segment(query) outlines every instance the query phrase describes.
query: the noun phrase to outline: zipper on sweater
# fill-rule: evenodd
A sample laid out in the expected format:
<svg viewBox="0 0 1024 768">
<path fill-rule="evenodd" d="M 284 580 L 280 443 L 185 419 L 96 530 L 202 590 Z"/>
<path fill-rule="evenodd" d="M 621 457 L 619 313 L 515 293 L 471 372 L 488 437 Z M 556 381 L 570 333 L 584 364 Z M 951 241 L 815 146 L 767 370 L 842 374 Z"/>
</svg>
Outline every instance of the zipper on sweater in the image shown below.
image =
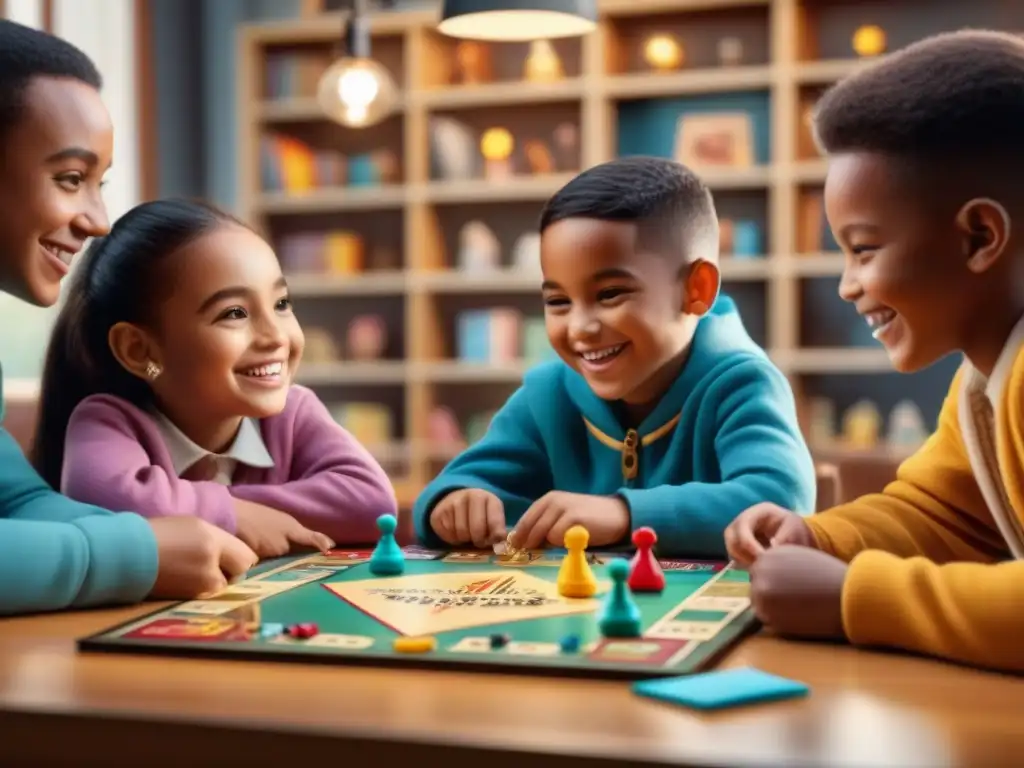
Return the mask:
<svg viewBox="0 0 1024 768">
<path fill-rule="evenodd" d="M 636 429 L 629 429 L 626 433 L 623 443 L 621 466 L 623 478 L 628 481 L 635 479 L 638 473 L 638 469 L 639 457 L 638 453 L 639 437 Z"/>
</svg>

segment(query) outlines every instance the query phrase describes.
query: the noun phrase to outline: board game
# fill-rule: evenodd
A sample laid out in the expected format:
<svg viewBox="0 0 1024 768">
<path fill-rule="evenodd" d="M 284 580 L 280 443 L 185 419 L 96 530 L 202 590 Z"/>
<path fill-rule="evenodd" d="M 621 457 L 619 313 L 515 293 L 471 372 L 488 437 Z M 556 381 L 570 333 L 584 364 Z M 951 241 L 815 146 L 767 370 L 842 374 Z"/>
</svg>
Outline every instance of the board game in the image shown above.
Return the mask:
<svg viewBox="0 0 1024 768">
<path fill-rule="evenodd" d="M 629 552 L 586 552 L 599 591 L 590 598 L 562 598 L 555 584 L 565 551 L 543 550 L 514 561 L 487 551 L 437 551 L 405 546 L 402 574 L 375 576 L 369 566 L 372 550 L 345 550 L 275 561 L 208 598 L 181 603 L 79 641 L 80 650 L 347 664 L 424 667 L 533 674 L 635 679 L 686 674 L 705 668 L 756 625 L 749 603 L 749 574 L 722 562 L 658 559 L 665 577 L 662 592 L 633 594 L 643 630 L 635 637 L 606 637 L 599 629 L 597 616 L 608 587 L 608 567 L 615 558 L 629 558 Z"/>
</svg>

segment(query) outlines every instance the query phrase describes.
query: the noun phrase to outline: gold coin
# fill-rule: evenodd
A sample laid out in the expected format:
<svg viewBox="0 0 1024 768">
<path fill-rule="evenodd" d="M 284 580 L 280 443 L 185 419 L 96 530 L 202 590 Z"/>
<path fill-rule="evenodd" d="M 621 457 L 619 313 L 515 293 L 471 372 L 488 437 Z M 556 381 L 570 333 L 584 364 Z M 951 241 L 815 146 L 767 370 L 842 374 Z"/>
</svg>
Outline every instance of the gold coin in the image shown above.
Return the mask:
<svg viewBox="0 0 1024 768">
<path fill-rule="evenodd" d="M 436 638 L 427 636 L 425 637 L 399 637 L 394 640 L 393 649 L 398 652 L 407 653 L 423 653 L 431 651 L 436 648 Z"/>
</svg>

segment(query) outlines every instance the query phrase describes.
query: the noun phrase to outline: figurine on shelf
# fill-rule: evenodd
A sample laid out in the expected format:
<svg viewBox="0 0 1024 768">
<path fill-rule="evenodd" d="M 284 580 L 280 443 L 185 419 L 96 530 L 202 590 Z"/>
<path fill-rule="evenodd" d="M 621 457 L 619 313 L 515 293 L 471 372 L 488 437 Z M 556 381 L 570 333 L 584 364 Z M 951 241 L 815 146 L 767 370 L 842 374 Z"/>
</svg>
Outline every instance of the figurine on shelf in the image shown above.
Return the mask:
<svg viewBox="0 0 1024 768">
<path fill-rule="evenodd" d="M 336 231 L 328 234 L 325 239 L 326 263 L 327 270 L 333 274 L 353 274 L 361 272 L 364 267 L 364 242 L 358 233 L 350 231 Z"/>
<path fill-rule="evenodd" d="M 477 41 L 462 41 L 456 46 L 455 55 L 455 70 L 453 74 L 453 84 L 466 85 L 477 85 L 487 83 L 493 79 L 491 50 L 489 46 Z"/>
<path fill-rule="evenodd" d="M 811 400 L 809 407 L 809 418 L 808 439 L 814 446 L 826 446 L 835 441 L 835 405 L 829 398 L 817 397 Z"/>
<path fill-rule="evenodd" d="M 431 444 L 449 447 L 454 450 L 461 450 L 465 445 L 465 440 L 454 412 L 450 408 L 443 406 L 437 406 L 430 413 L 428 417 L 428 436 Z"/>
<path fill-rule="evenodd" d="M 734 221 L 730 218 L 721 218 L 719 222 L 719 247 L 721 256 L 732 256 L 734 249 Z"/>
<path fill-rule="evenodd" d="M 843 437 L 845 441 L 851 448 L 868 449 L 875 447 L 878 443 L 882 420 L 877 408 L 871 401 L 863 400 L 853 405 L 844 415 Z"/>
<path fill-rule="evenodd" d="M 546 40 L 536 40 L 530 43 L 530 50 L 524 65 L 524 79 L 529 82 L 542 83 L 560 80 L 565 77 L 564 67 L 558 55 L 550 41 Z"/>
<path fill-rule="evenodd" d="M 398 159 L 396 153 L 389 149 L 380 149 L 371 153 L 371 159 L 376 169 L 376 177 L 379 183 L 388 184 L 395 184 L 400 182 L 400 176 Z"/>
<path fill-rule="evenodd" d="M 524 145 L 524 152 L 529 170 L 534 174 L 549 174 L 554 172 L 555 168 L 555 163 L 552 154 L 545 143 L 538 139 L 530 139 Z"/>
<path fill-rule="evenodd" d="M 304 328 L 305 343 L 304 348 L 304 361 L 311 364 L 319 364 L 335 362 L 341 357 L 338 347 L 332 335 L 326 329 L 316 326 Z"/>
<path fill-rule="evenodd" d="M 565 172 L 576 170 L 579 164 L 579 128 L 571 122 L 565 122 L 558 125 L 555 130 L 553 136 L 555 166 L 558 171 Z"/>
<path fill-rule="evenodd" d="M 865 25 L 860 27 L 855 31 L 852 42 L 853 49 L 860 57 L 872 57 L 877 56 L 885 52 L 887 45 L 886 32 L 878 25 Z"/>
<path fill-rule="evenodd" d="M 720 39 L 717 45 L 717 53 L 720 64 L 724 66 L 738 66 L 742 63 L 743 53 L 743 46 L 742 42 L 738 37 L 728 36 Z"/>
<path fill-rule="evenodd" d="M 667 72 L 677 69 L 683 64 L 685 56 L 683 46 L 670 34 L 654 34 L 645 41 L 643 51 L 644 58 L 648 65 L 657 71 Z"/>
<path fill-rule="evenodd" d="M 903 447 L 918 447 L 929 437 L 922 413 L 916 404 L 906 399 L 896 404 L 890 414 L 887 433 L 887 439 L 893 445 Z"/>
<path fill-rule="evenodd" d="M 500 269 L 501 253 L 500 243 L 494 232 L 482 221 L 475 220 L 466 223 L 459 232 L 459 247 L 457 257 L 458 268 L 467 272 L 476 273 Z"/>
<path fill-rule="evenodd" d="M 356 360 L 367 361 L 378 360 L 384 357 L 386 342 L 386 326 L 384 320 L 376 315 L 362 315 L 353 319 L 348 325 L 346 338 L 349 357 Z"/>
<path fill-rule="evenodd" d="M 474 150 L 474 141 L 472 132 L 465 124 L 448 117 L 433 117 L 430 121 L 429 131 L 430 137 L 431 172 L 434 177 L 443 180 L 464 180 L 474 178 L 477 173 L 477 156 Z"/>
<path fill-rule="evenodd" d="M 481 138 L 480 149 L 485 161 L 485 178 L 489 180 L 499 180 L 506 179 L 513 175 L 511 159 L 514 147 L 514 140 L 511 133 L 507 129 L 499 127 L 494 127 L 485 131 Z"/>
<path fill-rule="evenodd" d="M 540 245 L 541 239 L 539 233 L 533 232 L 525 232 L 517 238 L 513 247 L 512 265 L 515 270 L 531 274 L 541 275 L 540 260 Z"/>
</svg>

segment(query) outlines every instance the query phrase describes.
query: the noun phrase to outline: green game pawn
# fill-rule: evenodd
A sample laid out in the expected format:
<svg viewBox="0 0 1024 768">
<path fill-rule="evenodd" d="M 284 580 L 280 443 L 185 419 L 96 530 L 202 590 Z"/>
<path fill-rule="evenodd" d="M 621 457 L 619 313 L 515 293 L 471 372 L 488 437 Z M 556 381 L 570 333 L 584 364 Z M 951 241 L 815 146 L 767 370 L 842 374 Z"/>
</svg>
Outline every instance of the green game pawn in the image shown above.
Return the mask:
<svg viewBox="0 0 1024 768">
<path fill-rule="evenodd" d="M 641 637 L 641 614 L 633 599 L 627 584 L 629 569 L 629 562 L 623 559 L 615 559 L 608 564 L 607 571 L 612 580 L 612 586 L 605 600 L 599 622 L 599 628 L 603 636 L 619 638 Z"/>
<path fill-rule="evenodd" d="M 371 573 L 381 576 L 392 576 L 404 573 L 405 567 L 405 557 L 395 538 L 395 532 L 397 525 L 396 516 L 389 514 L 378 517 L 377 524 L 381 534 L 378 543 L 370 557 L 369 566 Z"/>
</svg>

